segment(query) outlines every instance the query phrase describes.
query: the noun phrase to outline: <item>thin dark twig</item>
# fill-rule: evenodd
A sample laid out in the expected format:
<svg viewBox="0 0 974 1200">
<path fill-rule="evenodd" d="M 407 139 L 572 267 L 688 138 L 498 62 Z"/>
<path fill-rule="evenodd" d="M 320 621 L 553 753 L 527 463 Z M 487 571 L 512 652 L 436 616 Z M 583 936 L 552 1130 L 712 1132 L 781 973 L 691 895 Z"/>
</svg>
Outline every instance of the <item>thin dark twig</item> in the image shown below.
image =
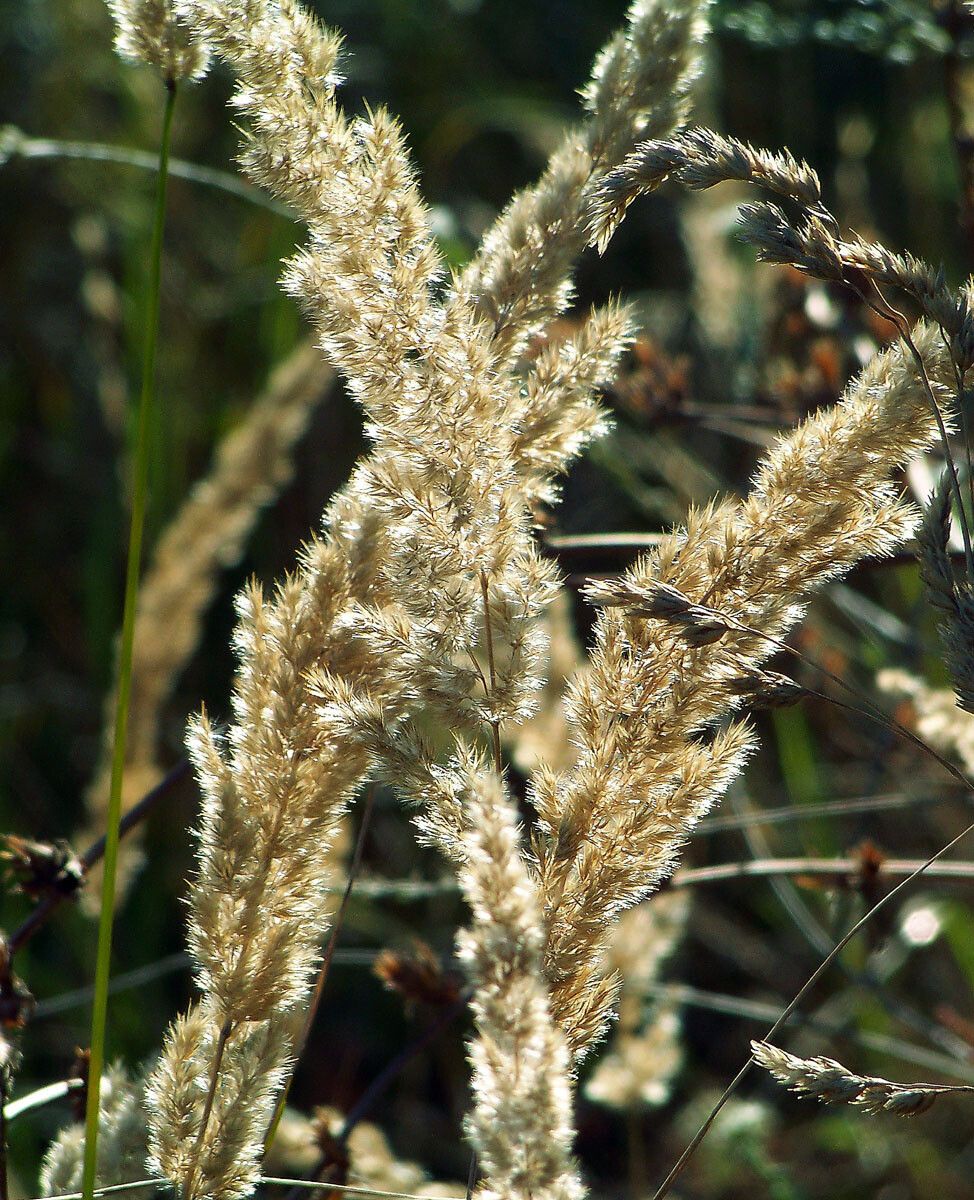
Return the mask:
<svg viewBox="0 0 974 1200">
<path fill-rule="evenodd" d="M 952 1031 L 894 995 L 881 978 L 866 963 L 859 970 L 841 960 L 836 965 L 851 985 L 867 989 L 890 1015 L 948 1053 L 966 1060 L 970 1053 L 970 1045 Z M 795 882 L 788 875 L 768 874 L 771 889 L 818 959 L 830 951 L 833 940 L 803 899 Z M 760 827 L 744 827 L 742 832 L 752 859 L 762 861 L 773 857 L 769 842 Z M 865 885 L 867 877 L 861 855 L 857 862 L 859 880 Z"/>
<path fill-rule="evenodd" d="M 145 819 L 155 806 L 191 773 L 189 760 L 183 759 L 152 789 L 135 805 L 124 814 L 120 823 L 119 834 L 123 836 Z M 66 894 L 59 892 L 50 892 L 34 909 L 24 921 L 8 938 L 9 951 L 12 955 L 31 939 L 67 898 Z M 106 839 L 102 835 L 78 859 L 86 874 L 99 862 L 104 854 Z"/>
<path fill-rule="evenodd" d="M 951 363 L 955 380 L 957 401 L 956 402 L 965 452 L 967 489 L 973 512 L 974 512 L 974 457 L 972 457 L 972 445 L 969 426 L 966 413 L 964 375 L 951 352 L 950 340 L 944 326 L 940 324 L 939 328 L 942 341 Z"/>
<path fill-rule="evenodd" d="M 191 774 L 191 766 L 188 759 L 182 759 L 172 768 L 164 778 L 139 801 L 123 815 L 120 825 L 120 834 L 124 835 L 144 820 L 159 801 L 167 796 L 169 792 L 185 778 Z M 105 837 L 101 836 L 80 857 L 81 863 L 86 872 L 99 862 L 104 854 L 105 844 Z"/>
<path fill-rule="evenodd" d="M 820 672 L 847 692 L 859 703 L 851 704 L 813 689 L 806 689 L 810 695 L 868 719 L 907 740 L 935 761 L 969 792 L 974 792 L 974 783 L 962 772 L 921 737 L 871 703 L 863 693 L 821 664 L 798 649 L 776 639 L 769 638 L 786 651 Z"/>
<path fill-rule="evenodd" d="M 906 793 L 895 793 L 881 796 L 863 797 L 804 804 L 797 807 L 793 804 L 764 809 L 758 808 L 743 814 L 728 816 L 708 816 L 701 819 L 694 830 L 696 836 L 752 827 L 804 821 L 832 815 L 837 816 L 855 815 L 868 812 L 882 812 L 894 809 L 939 803 L 942 797 L 913 795 Z"/>
<path fill-rule="evenodd" d="M 432 1022 L 418 1038 L 404 1047 L 372 1081 L 355 1104 L 347 1112 L 338 1135 L 340 1141 L 346 1141 L 352 1131 L 368 1114 L 378 1100 L 396 1080 L 408 1064 L 421 1053 L 464 1012 L 473 992 L 467 989 Z"/>
<path fill-rule="evenodd" d="M 729 627 L 763 640 L 811 667 L 833 682 L 856 700 L 858 704 L 852 705 L 811 688 L 804 689 L 809 694 L 868 719 L 908 740 L 923 753 L 935 761 L 969 792 L 974 792 L 974 783 L 952 763 L 916 734 L 894 718 L 888 716 L 874 704 L 858 689 L 821 663 L 779 638 L 747 624 L 725 610 L 708 606 L 709 610 Z"/>
<path fill-rule="evenodd" d="M 315 988 L 295 1052 L 299 1056 L 309 1037 L 329 973 L 353 888 L 361 868 L 365 845 L 374 809 L 376 788 L 374 784 L 366 790 L 360 825 L 346 884 L 338 910 L 336 914 L 324 953 Z"/>
</svg>

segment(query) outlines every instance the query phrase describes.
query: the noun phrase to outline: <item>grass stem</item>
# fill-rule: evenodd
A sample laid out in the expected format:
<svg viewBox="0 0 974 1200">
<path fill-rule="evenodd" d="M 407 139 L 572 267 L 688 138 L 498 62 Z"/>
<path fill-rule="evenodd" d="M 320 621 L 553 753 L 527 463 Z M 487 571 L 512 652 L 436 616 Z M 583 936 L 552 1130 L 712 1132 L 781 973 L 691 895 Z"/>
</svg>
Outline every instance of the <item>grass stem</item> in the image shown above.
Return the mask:
<svg viewBox="0 0 974 1200">
<path fill-rule="evenodd" d="M 155 395 L 155 369 L 160 301 L 161 265 L 166 189 L 176 91 L 175 83 L 168 80 L 161 138 L 145 310 L 144 345 L 141 388 L 132 458 L 134 475 L 122 631 L 119 648 L 118 679 L 111 780 L 105 843 L 91 1033 L 89 1079 L 86 1109 L 82 1194 L 85 1200 L 91 1200 L 95 1191 L 101 1079 L 104 1066 L 109 981 L 122 796 L 129 705 L 131 690 L 134 634 L 139 575 L 147 496 L 150 433 Z"/>
</svg>

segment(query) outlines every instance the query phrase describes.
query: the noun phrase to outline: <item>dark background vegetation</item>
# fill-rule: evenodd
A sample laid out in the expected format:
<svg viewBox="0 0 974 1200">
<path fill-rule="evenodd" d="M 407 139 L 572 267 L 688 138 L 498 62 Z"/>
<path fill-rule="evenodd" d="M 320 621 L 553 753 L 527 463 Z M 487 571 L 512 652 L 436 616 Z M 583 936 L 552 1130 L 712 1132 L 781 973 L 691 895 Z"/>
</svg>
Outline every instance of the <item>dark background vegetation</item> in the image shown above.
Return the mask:
<svg viewBox="0 0 974 1200">
<path fill-rule="evenodd" d="M 112 163 L 10 156 L 0 151 L 0 829 L 39 838 L 69 837 L 82 825 L 81 797 L 96 760 L 121 602 L 126 516 L 125 420 L 138 366 L 152 175 Z M 733 242 L 733 192 L 693 201 L 670 192 L 636 206 L 609 255 L 587 257 L 579 273 L 580 306 L 620 292 L 639 299 L 648 333 L 615 397 L 617 430 L 569 479 L 553 533 L 665 529 L 691 501 L 743 486 L 769 432 L 830 399 L 883 331 L 844 298 L 780 273 L 753 270 L 749 252 Z M 859 231 L 944 264 L 957 283 L 974 267 L 964 196 L 970 83 L 964 22 L 924 0 L 779 0 L 774 4 L 720 2 L 699 104 L 700 119 L 759 144 L 789 147 L 820 170 L 830 204 Z M 402 117 L 449 261 L 461 266 L 499 207 L 536 176 L 577 107 L 574 94 L 596 51 L 624 16 L 622 0 L 316 0 L 321 16 L 347 33 L 347 104 L 386 104 Z M 215 444 L 302 335 L 300 316 L 276 286 L 280 263 L 300 233 L 270 209 L 176 178 L 170 186 L 150 524 L 156 534 L 206 467 Z M 942 774 L 869 722 L 820 701 L 761 724 L 766 750 L 728 801 L 727 812 L 890 794 L 910 804 L 885 812 L 809 819 L 697 837 L 686 854 L 695 865 L 764 855 L 839 855 L 869 839 L 889 854 L 923 857 L 963 826 L 964 808 Z M 970 1196 L 974 1167 L 974 1106 L 956 1100 L 909 1124 L 799 1104 L 760 1078 L 744 1087 L 745 1103 L 687 1174 L 684 1196 L 765 1195 L 788 1200 Z M 974 983 L 970 888 L 922 883 L 909 903 L 931 905 L 941 933 L 926 949 L 898 941 L 898 910 L 830 974 L 809 1008 L 843 1031 L 804 1035 L 801 1046 L 895 1078 L 950 1078 L 927 1063 L 878 1053 L 876 1034 L 953 1056 L 963 1079 Z M 30 135 L 155 150 L 163 95 L 151 72 L 116 59 L 106 7 L 95 0 L 6 0 L 0 7 L 0 120 Z M 298 1106 L 353 1105 L 376 1074 L 434 1018 L 423 1006 L 408 1008 L 369 974 L 370 952 L 423 939 L 446 960 L 461 906 L 448 894 L 409 901 L 353 901 L 312 1043 L 292 1093 Z M 808 939 L 840 933 L 870 897 L 864 876 L 836 889 L 805 880 L 703 887 L 669 977 L 700 990 L 778 1006 L 788 999 L 821 957 Z M 364 446 L 354 406 L 336 392 L 299 447 L 296 479 L 263 516 L 243 561 L 226 572 L 199 651 L 182 678 L 161 732 L 165 762 L 178 761 L 185 716 L 204 700 L 217 715 L 228 711 L 233 594 L 249 575 L 277 578 Z M 184 786 L 148 822 L 146 865 L 118 916 L 115 973 L 162 964 L 112 1000 L 110 1051 L 134 1064 L 150 1056 L 190 988 L 186 969 L 167 960 L 182 948 L 182 884 L 190 865 L 194 793 Z M 729 1013 L 691 1004 L 683 1014 L 688 1059 L 668 1106 L 623 1118 L 580 1102 L 580 1151 L 600 1194 L 648 1195 L 763 1026 L 732 1005 Z M 877 667 L 903 664 L 941 681 L 935 635 L 910 564 L 865 567 L 816 605 L 799 640 L 804 648 L 867 688 Z M 64 910 L 17 959 L 16 969 L 43 1006 L 18 1037 L 25 1056 L 18 1091 L 64 1076 L 87 1035 L 88 1001 L 95 927 L 81 912 Z M 461 1021 L 411 1064 L 373 1110 L 400 1155 L 423 1162 L 436 1178 L 464 1178 L 468 1164 L 458 1125 L 465 1103 Z M 238 140 L 224 106 L 230 79 L 219 69 L 178 102 L 176 155 L 229 170 Z M 442 866 L 415 849 L 408 819 L 381 795 L 365 850 L 368 875 L 436 879 Z M 11 1133 L 15 1184 L 30 1196 L 38 1154 L 67 1112 L 51 1108 L 22 1121 Z M 564 561 L 570 574 L 617 567 L 619 559 L 593 552 Z M 9 930 L 27 913 L 29 902 L 7 889 L 0 923 Z M 685 233 L 694 221 L 710 230 L 708 243 Z M 868 966 L 876 987 L 848 975 Z"/>
</svg>

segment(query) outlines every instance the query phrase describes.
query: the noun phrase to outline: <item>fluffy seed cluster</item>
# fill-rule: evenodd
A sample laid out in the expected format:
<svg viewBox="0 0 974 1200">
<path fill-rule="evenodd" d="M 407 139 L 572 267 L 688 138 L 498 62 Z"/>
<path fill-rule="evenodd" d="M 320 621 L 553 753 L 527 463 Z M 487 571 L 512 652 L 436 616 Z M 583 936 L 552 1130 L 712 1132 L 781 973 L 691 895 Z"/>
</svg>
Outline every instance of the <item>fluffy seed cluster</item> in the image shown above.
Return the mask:
<svg viewBox="0 0 974 1200">
<path fill-rule="evenodd" d="M 264 1127 L 290 1051 L 289 1025 L 308 993 L 328 915 L 327 847 L 348 802 L 369 771 L 386 774 L 424 804 L 424 830 L 464 862 L 467 750 L 443 767 L 411 723 L 417 714 L 433 715 L 456 736 L 476 739 L 532 712 L 544 640 L 539 618 L 554 593 L 554 571 L 533 545 L 529 501 L 554 495 L 552 479 L 601 427 L 593 392 L 611 376 L 629 335 L 629 315 L 614 306 L 593 314 L 573 338 L 548 348 L 525 374 L 499 325 L 483 318 L 513 277 L 488 266 L 518 254 L 517 285 L 551 316 L 568 300 L 564 276 L 582 243 L 578 223 L 549 229 L 552 198 L 581 205 L 581 193 L 557 174 L 523 197 L 516 226 L 502 217 L 479 284 L 442 289 L 443 270 L 397 124 L 382 111 L 351 121 L 335 103 L 338 40 L 295 4 L 270 0 L 185 0 L 179 15 L 238 75 L 236 106 L 251 120 L 243 168 L 298 213 L 309 229 L 308 244 L 287 267 L 286 287 L 305 306 L 323 350 L 363 408 L 374 449 L 325 515 L 325 540 L 311 544 L 297 573 L 268 598 L 255 585 L 240 600 L 233 724 L 221 735 L 202 717 L 194 723 L 189 744 L 204 796 L 198 871 L 192 887 L 190 940 L 203 1000 L 173 1029 L 149 1087 L 152 1165 L 190 1197 L 240 1196 L 254 1184 Z M 657 104 L 664 107 L 652 130 L 670 129 L 694 70 L 701 6 L 638 3 L 599 67 L 590 100 L 598 153 L 588 153 L 586 186 L 630 151 Z M 555 280 L 549 249 L 570 238 Z M 502 1087 L 516 1074 L 516 1064 L 496 1077 Z M 512 328 L 525 337 L 526 318 L 518 313 Z M 509 1047 L 516 1058 L 528 1044 L 518 1038 Z M 539 974 L 531 986 L 543 999 L 545 982 Z"/>
<path fill-rule="evenodd" d="M 471 1047 L 475 1107 L 468 1121 L 468 1132 L 486 1179 L 476 1194 L 484 1200 L 578 1200 L 584 1193 L 570 1154 L 573 1134 L 568 1048 L 551 1016 L 542 968 L 544 937 L 535 885 L 520 850 L 516 813 L 498 778 L 481 765 L 472 764 L 462 794 L 468 825 L 464 838 L 465 863 L 460 872 L 461 887 L 472 911 L 472 924 L 459 938 L 459 952 L 476 986 L 473 1012 L 479 1036 Z"/>
<path fill-rule="evenodd" d="M 145 1179 L 146 1138 L 145 1115 L 142 1105 L 141 1081 L 133 1080 L 123 1067 L 115 1065 L 108 1070 L 101 1081 L 98 1157 L 96 1179 L 100 1187 Z M 80 1191 L 85 1142 L 83 1125 L 75 1124 L 70 1126 L 53 1141 L 44 1158 L 40 1176 L 41 1192 L 45 1197 Z M 143 1188 L 128 1193 L 138 1200 L 145 1200 L 154 1189 Z"/>
<path fill-rule="evenodd" d="M 815 277 L 851 285 L 904 332 L 900 315 L 890 307 L 880 288 L 889 287 L 908 293 L 929 321 L 940 328 L 961 378 L 974 363 L 974 312 L 969 291 L 949 289 L 944 272 L 909 254 L 900 254 L 855 236 L 844 238 L 837 220 L 821 201 L 820 183 L 814 170 L 787 152 L 773 153 L 703 129 L 686 131 L 670 139 L 644 141 L 622 165 L 605 175 L 592 206 L 591 237 L 603 249 L 630 203 L 639 195 L 653 191 L 671 177 L 699 190 L 733 179 L 753 183 L 794 202 L 798 212 L 793 220 L 776 204 L 763 201 L 741 207 L 743 237 L 756 247 L 762 261 L 788 264 Z"/>
<path fill-rule="evenodd" d="M 206 73 L 209 61 L 209 51 L 206 44 L 176 20 L 174 0 L 108 0 L 108 5 L 116 24 L 116 50 L 125 58 L 143 62 L 157 70 L 168 84 L 184 79 L 198 79 Z"/>
<path fill-rule="evenodd" d="M 683 840 L 739 770 L 752 745 L 751 731 L 739 721 L 725 721 L 740 703 L 740 679 L 762 663 L 801 614 L 803 597 L 865 556 L 889 553 L 914 530 L 917 513 L 899 499 L 887 472 L 933 442 L 937 432 L 918 373 L 902 350 L 880 354 L 851 385 L 839 406 L 815 414 L 774 448 L 757 473 L 747 499 L 692 512 L 687 524 L 617 582 L 591 589 L 601 607 L 589 669 L 573 685 L 567 706 L 581 752 L 575 766 L 560 777 L 538 772 L 531 795 L 540 819 L 532 841 L 549 928 L 547 960 L 553 1007 L 580 1054 L 599 1036 L 612 1007 L 614 987 L 599 967 L 608 929 L 618 912 L 639 900 L 671 871 Z M 915 332 L 937 395 L 946 402 L 949 371 L 942 345 L 930 329 Z"/>
<path fill-rule="evenodd" d="M 271 502 L 293 475 L 293 450 L 335 376 L 312 345 L 303 344 L 280 365 L 243 420 L 219 444 L 211 470 L 194 489 L 160 537 L 141 582 L 135 628 L 132 690 L 129 705 L 122 809 L 129 808 L 160 780 L 158 745 L 160 716 L 178 677 L 198 644 L 205 611 L 211 600 L 221 571 L 236 563 L 262 508 Z M 91 841 L 104 830 L 111 770 L 111 736 L 115 697 L 113 692 L 106 702 L 105 738 L 100 766 L 86 794 L 89 832 L 83 841 Z M 120 846 L 118 895 L 139 863 L 134 830 Z M 88 896 L 97 890 L 89 883 Z"/>
</svg>

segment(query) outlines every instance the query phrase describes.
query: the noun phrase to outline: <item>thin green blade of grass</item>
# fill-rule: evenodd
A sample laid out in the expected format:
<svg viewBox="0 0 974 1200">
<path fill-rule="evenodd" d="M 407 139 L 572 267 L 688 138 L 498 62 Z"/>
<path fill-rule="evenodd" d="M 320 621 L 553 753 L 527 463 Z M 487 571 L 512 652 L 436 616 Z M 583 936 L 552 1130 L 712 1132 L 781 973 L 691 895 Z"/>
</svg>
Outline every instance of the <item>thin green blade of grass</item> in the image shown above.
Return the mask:
<svg viewBox="0 0 974 1200">
<path fill-rule="evenodd" d="M 155 370 L 160 302 L 161 266 L 167 180 L 176 92 L 175 84 L 168 81 L 160 147 L 145 312 L 144 347 L 141 388 L 135 435 L 133 488 L 122 631 L 119 649 L 118 683 L 110 791 L 103 870 L 92 1018 L 88 1090 L 87 1094 L 82 1189 L 85 1200 L 91 1200 L 95 1193 L 100 1104 L 100 1089 L 104 1060 L 115 894 L 115 885 L 120 829 L 122 791 L 132 673 L 134 635 L 142 544 L 146 509 L 150 438 L 155 397 Z"/>
</svg>

